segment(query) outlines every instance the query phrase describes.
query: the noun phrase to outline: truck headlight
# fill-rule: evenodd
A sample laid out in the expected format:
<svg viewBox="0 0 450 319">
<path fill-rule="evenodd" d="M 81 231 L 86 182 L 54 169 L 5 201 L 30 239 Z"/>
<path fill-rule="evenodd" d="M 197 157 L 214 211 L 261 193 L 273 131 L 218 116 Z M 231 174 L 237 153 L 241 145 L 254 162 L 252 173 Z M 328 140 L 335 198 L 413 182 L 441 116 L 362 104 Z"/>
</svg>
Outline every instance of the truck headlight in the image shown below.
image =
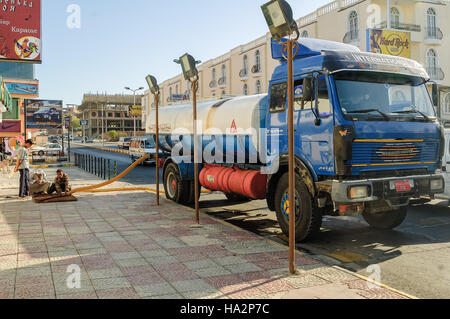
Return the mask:
<svg viewBox="0 0 450 319">
<path fill-rule="evenodd" d="M 430 185 L 431 190 L 442 190 L 444 187 L 444 183 L 443 179 L 433 179 L 435 180 L 431 180 Z"/>
<path fill-rule="evenodd" d="M 365 185 L 361 186 L 356 186 L 350 187 L 349 192 L 349 198 L 352 199 L 358 199 L 365 198 L 369 196 L 369 190 L 370 190 L 369 186 Z"/>
</svg>

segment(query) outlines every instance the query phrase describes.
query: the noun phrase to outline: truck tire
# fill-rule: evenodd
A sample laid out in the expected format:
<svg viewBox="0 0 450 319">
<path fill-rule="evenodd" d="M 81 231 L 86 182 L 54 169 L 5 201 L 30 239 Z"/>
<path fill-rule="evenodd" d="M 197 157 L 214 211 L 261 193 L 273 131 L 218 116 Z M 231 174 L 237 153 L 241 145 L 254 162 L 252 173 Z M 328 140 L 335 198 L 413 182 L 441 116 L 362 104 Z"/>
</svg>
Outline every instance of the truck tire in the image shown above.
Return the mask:
<svg viewBox="0 0 450 319">
<path fill-rule="evenodd" d="M 182 182 L 180 174 L 177 165 L 171 162 L 167 167 L 164 173 L 164 189 L 166 194 L 166 198 L 171 201 L 175 202 L 183 205 L 188 203 L 189 197 L 190 192 L 188 182 Z"/>
<path fill-rule="evenodd" d="M 187 190 L 186 193 L 188 193 L 189 196 L 186 199 L 185 205 L 191 206 L 195 205 L 195 182 L 193 181 L 187 181 L 185 186 Z M 201 187 L 200 183 L 199 186 L 197 197 L 200 198 L 202 185 Z"/>
<path fill-rule="evenodd" d="M 363 217 L 365 220 L 371 227 L 382 230 L 391 230 L 401 225 L 405 219 L 407 215 L 407 208 L 406 206 L 399 209 L 380 213 L 372 214 L 366 211 L 363 213 Z"/>
<path fill-rule="evenodd" d="M 243 203 L 251 201 L 252 200 L 244 196 L 232 193 L 224 193 L 227 198 L 230 202 L 237 203 Z"/>
<path fill-rule="evenodd" d="M 312 198 L 305 183 L 304 183 L 297 174 L 296 183 L 296 234 L 295 234 L 297 242 L 305 241 L 312 238 L 319 233 L 322 223 L 322 214 L 321 210 L 314 206 Z M 286 236 L 289 236 L 289 212 L 287 209 L 289 204 L 288 200 L 289 186 L 289 176 L 286 172 L 279 180 L 275 193 L 275 206 L 277 218 L 280 226 L 283 232 Z"/>
</svg>

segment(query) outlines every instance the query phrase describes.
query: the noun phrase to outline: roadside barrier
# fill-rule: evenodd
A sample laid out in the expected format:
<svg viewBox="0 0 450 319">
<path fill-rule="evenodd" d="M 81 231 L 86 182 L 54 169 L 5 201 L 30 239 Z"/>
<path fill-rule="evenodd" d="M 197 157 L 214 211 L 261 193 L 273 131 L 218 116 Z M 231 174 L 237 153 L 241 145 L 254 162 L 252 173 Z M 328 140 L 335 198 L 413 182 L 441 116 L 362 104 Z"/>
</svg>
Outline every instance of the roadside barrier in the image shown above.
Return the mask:
<svg viewBox="0 0 450 319">
<path fill-rule="evenodd" d="M 129 151 L 122 150 L 118 149 L 108 148 L 104 147 L 96 146 L 91 145 L 74 143 L 74 145 L 83 147 L 95 149 L 108 152 L 117 153 L 128 155 L 130 154 Z"/>
<path fill-rule="evenodd" d="M 75 166 L 87 172 L 95 175 L 105 180 L 109 180 L 112 176 L 117 177 L 117 163 L 118 162 L 114 161 L 114 166 L 112 166 L 111 160 L 100 157 L 96 157 L 89 154 L 84 154 L 74 153 L 75 161 Z"/>
</svg>

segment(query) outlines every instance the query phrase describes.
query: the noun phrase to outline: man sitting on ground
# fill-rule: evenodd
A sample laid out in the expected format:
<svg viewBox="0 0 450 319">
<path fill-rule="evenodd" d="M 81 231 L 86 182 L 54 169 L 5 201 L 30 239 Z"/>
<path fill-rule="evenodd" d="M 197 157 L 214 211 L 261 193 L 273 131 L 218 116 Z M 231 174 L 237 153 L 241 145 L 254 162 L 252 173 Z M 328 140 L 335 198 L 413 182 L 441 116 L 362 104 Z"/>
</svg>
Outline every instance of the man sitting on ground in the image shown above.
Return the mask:
<svg viewBox="0 0 450 319">
<path fill-rule="evenodd" d="M 32 184 L 30 188 L 30 192 L 32 196 L 42 194 L 46 194 L 51 184 L 47 181 L 45 172 L 43 170 L 39 170 L 34 174 L 32 176 Z"/>
<path fill-rule="evenodd" d="M 57 195 L 62 196 L 60 195 L 66 194 L 71 191 L 71 187 L 69 183 L 69 179 L 68 175 L 66 175 L 62 169 L 58 169 L 57 172 L 57 176 L 54 181 L 54 182 L 48 191 L 49 196 L 50 195 L 56 191 Z"/>
</svg>

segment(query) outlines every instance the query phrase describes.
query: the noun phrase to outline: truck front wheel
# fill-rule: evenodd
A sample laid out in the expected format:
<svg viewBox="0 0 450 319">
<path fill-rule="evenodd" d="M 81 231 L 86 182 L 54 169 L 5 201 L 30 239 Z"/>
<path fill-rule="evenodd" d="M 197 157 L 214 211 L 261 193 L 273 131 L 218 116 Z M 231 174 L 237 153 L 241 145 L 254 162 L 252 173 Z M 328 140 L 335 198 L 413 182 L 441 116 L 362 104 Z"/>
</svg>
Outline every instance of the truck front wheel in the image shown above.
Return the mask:
<svg viewBox="0 0 450 319">
<path fill-rule="evenodd" d="M 386 212 L 378 213 L 371 213 L 367 211 L 363 212 L 363 216 L 365 220 L 371 227 L 382 230 L 390 230 L 395 228 L 402 224 L 405 219 L 407 215 L 407 208 L 406 206 L 399 209 Z"/>
<path fill-rule="evenodd" d="M 164 175 L 164 187 L 167 199 L 183 205 L 187 203 L 189 199 L 189 195 L 190 191 L 188 188 L 188 182 L 183 182 L 179 173 L 178 168 L 174 163 L 170 163 L 166 169 Z"/>
<path fill-rule="evenodd" d="M 322 223 L 322 212 L 317 208 L 313 204 L 312 198 L 305 183 L 297 176 L 296 181 L 296 209 L 295 218 L 296 230 L 295 234 L 297 243 L 298 242 L 304 241 L 312 238 L 319 233 Z M 275 205 L 277 218 L 280 226 L 283 232 L 286 236 L 289 236 L 289 218 L 290 214 L 289 207 L 289 180 L 288 172 L 281 177 L 278 183 L 275 194 Z"/>
</svg>

